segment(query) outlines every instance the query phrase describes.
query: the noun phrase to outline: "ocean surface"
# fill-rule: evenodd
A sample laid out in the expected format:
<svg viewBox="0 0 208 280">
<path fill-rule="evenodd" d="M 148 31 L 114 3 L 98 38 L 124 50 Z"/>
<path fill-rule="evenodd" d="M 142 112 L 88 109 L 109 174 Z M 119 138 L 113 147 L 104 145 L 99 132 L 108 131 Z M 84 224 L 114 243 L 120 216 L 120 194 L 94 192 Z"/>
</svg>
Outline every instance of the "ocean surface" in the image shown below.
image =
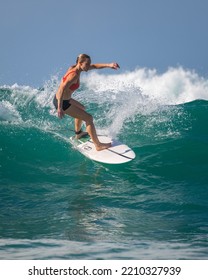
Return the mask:
<svg viewBox="0 0 208 280">
<path fill-rule="evenodd" d="M 148 69 L 139 69 L 119 74 L 104 74 L 97 72 L 83 74 L 81 87 L 73 96 L 85 105 L 88 112 L 92 114 L 98 131 L 116 138 L 130 146 L 136 152 L 136 159 L 124 165 L 109 165 L 96 163 L 88 159 L 70 146 L 69 137 L 73 134 L 74 124 L 70 117 L 59 120 L 52 104 L 52 100 L 58 86 L 60 77 L 54 76 L 38 89 L 25 85 L 0 85 L 0 259 L 185 259 L 208 259 L 208 79 L 199 75 L 195 71 L 179 68 L 169 68 L 164 74 Z"/>
</svg>

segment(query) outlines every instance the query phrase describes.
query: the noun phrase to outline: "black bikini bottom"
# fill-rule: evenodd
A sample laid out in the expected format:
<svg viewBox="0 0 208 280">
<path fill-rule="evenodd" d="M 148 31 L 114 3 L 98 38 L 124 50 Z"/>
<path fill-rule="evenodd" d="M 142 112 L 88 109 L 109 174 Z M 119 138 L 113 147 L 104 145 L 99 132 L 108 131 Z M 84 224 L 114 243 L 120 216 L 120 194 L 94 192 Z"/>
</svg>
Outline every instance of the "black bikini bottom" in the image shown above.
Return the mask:
<svg viewBox="0 0 208 280">
<path fill-rule="evenodd" d="M 68 109 L 71 105 L 70 103 L 70 99 L 68 100 L 63 100 L 62 107 L 62 108 L 64 111 Z M 53 101 L 53 103 L 56 109 L 58 109 L 58 101 L 56 97 L 56 96 L 55 94 Z"/>
</svg>

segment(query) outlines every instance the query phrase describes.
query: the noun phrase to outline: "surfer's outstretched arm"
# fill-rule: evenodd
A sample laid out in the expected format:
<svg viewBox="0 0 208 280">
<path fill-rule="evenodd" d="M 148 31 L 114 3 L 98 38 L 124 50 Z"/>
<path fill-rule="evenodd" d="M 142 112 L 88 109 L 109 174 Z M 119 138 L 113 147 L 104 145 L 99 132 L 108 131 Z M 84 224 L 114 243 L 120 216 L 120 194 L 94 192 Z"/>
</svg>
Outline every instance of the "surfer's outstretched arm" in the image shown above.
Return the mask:
<svg viewBox="0 0 208 280">
<path fill-rule="evenodd" d="M 97 69 L 110 68 L 117 70 L 117 69 L 121 67 L 118 65 L 119 64 L 114 62 L 112 63 L 107 64 L 101 63 L 91 64 L 89 70 Z"/>
</svg>

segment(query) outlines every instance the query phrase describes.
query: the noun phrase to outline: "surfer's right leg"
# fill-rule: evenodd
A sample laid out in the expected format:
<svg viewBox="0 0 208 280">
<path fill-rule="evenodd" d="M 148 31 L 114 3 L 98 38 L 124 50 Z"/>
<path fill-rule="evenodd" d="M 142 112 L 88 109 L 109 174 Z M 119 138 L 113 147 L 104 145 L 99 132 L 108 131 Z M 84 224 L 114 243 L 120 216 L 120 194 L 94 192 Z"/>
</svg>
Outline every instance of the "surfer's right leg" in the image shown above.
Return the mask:
<svg viewBox="0 0 208 280">
<path fill-rule="evenodd" d="M 64 113 L 74 118 L 77 118 L 86 122 L 86 129 L 92 140 L 95 145 L 97 151 L 103 150 L 108 148 L 111 147 L 111 143 L 101 143 L 98 138 L 97 135 L 95 127 L 93 122 L 93 118 L 90 114 L 74 105 L 71 105 L 68 109 L 64 111 Z"/>
</svg>

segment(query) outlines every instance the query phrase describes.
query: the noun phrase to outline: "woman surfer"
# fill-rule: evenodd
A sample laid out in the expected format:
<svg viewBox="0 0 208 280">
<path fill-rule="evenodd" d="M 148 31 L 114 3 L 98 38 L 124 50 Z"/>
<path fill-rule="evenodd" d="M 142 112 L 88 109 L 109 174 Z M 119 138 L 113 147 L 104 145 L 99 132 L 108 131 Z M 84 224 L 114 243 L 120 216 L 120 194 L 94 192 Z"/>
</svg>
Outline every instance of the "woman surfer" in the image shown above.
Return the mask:
<svg viewBox="0 0 208 280">
<path fill-rule="evenodd" d="M 84 136 L 88 133 L 92 140 L 95 145 L 97 151 L 101 151 L 101 150 L 109 148 L 111 145 L 111 143 L 101 143 L 98 138 L 93 121 L 93 117 L 85 111 L 85 107 L 80 103 L 72 98 L 71 99 L 72 94 L 75 90 L 79 88 L 80 82 L 80 74 L 84 71 L 95 69 L 109 68 L 116 69 L 120 68 L 117 63 L 103 64 L 91 64 L 91 59 L 89 55 L 84 54 L 80 54 L 77 59 L 76 64 L 70 67 L 67 71 L 65 75 L 62 79 L 60 85 L 56 94 L 53 101 L 54 105 L 57 110 L 59 119 L 61 118 L 66 114 L 74 118 L 75 118 L 75 132 L 78 139 Z M 82 121 L 85 121 L 86 125 L 86 132 L 81 131 Z"/>
</svg>

